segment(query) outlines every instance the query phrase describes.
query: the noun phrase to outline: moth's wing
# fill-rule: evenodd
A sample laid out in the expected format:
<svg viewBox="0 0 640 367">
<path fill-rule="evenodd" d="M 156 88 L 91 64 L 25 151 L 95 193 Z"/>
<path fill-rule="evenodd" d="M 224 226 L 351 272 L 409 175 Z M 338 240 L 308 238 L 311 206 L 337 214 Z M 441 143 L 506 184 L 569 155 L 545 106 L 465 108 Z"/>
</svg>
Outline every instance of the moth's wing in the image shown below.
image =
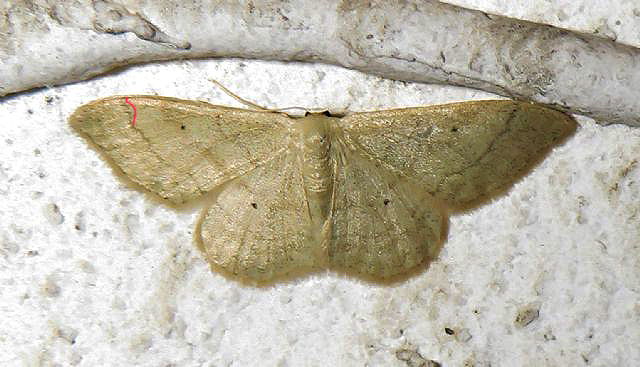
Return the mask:
<svg viewBox="0 0 640 367">
<path fill-rule="evenodd" d="M 331 145 L 335 148 L 336 170 L 334 178 L 333 210 L 331 217 L 331 238 L 329 242 L 328 254 L 329 262 L 332 268 L 359 275 L 369 279 L 380 280 L 408 274 L 413 269 L 428 262 L 437 255 L 446 235 L 447 219 L 445 211 L 435 202 L 431 196 L 414 183 L 372 160 L 357 148 L 341 143 Z"/>
<path fill-rule="evenodd" d="M 453 209 L 465 209 L 510 188 L 513 182 L 527 172 L 553 146 L 572 134 L 576 127 L 575 121 L 568 115 L 536 104 L 512 101 L 478 101 L 419 108 L 400 109 L 356 114 L 342 119 L 342 126 L 347 140 L 375 161 L 419 183 L 420 187 Z"/>
<path fill-rule="evenodd" d="M 315 268 L 322 256 L 320 246 L 316 245 L 307 202 L 303 186 L 300 163 L 296 154 L 288 151 L 252 171 L 228 183 L 220 193 L 215 203 L 203 213 L 197 228 L 199 246 L 213 267 L 240 278 L 261 283 L 267 283 L 287 275 L 297 275 Z"/>
<path fill-rule="evenodd" d="M 96 145 L 134 182 L 175 204 L 182 203 L 199 196 L 225 181 L 245 173 L 274 156 L 286 148 L 289 118 L 280 114 L 252 111 L 216 106 L 203 102 L 153 96 L 115 96 L 91 102 L 78 108 L 70 118 L 71 125 Z M 133 127 L 134 110 L 124 98 L 136 108 L 137 114 Z"/>
</svg>

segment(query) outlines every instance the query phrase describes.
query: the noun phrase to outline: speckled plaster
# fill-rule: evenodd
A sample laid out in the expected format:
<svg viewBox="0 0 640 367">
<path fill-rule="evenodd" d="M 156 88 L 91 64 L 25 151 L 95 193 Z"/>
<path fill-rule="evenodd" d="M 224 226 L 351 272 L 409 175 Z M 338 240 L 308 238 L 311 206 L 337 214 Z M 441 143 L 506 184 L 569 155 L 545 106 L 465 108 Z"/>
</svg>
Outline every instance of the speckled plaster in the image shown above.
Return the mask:
<svg viewBox="0 0 640 367">
<path fill-rule="evenodd" d="M 425 272 L 395 285 L 374 285 L 331 273 L 322 273 L 267 288 L 249 288 L 211 272 L 192 240 L 198 209 L 176 212 L 123 185 L 104 162 L 70 128 L 66 119 L 78 105 L 107 95 L 144 93 L 205 100 L 216 104 L 240 106 L 206 79 L 215 78 L 244 98 L 269 107 L 303 106 L 355 111 L 490 98 L 489 94 L 465 89 L 393 82 L 336 67 L 235 60 L 211 61 L 205 60 L 154 64 L 129 69 L 83 83 L 25 93 L 0 100 L 0 320 L 0 366 L 220 366 L 274 365 L 279 366 L 408 366 L 435 363 L 445 366 L 632 366 L 640 364 L 640 206 L 640 130 L 621 125 L 601 126 L 580 116 L 578 133 L 552 153 L 505 196 L 466 214 L 456 215 L 450 219 L 449 239 L 439 257 Z"/>
</svg>

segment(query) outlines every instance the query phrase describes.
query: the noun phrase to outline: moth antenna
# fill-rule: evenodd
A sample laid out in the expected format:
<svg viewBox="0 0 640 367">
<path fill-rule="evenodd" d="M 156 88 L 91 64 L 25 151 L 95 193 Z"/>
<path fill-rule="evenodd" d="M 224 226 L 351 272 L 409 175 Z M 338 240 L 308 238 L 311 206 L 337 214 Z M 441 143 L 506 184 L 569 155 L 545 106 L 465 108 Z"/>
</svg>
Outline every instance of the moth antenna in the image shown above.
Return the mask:
<svg viewBox="0 0 640 367">
<path fill-rule="evenodd" d="M 208 80 L 215 84 L 227 94 L 239 102 L 245 105 L 258 110 L 269 111 L 278 111 L 276 110 L 264 107 L 244 99 L 237 95 L 232 92 L 223 85 L 217 81 L 213 79 Z"/>
<path fill-rule="evenodd" d="M 208 80 L 215 84 L 227 94 L 239 102 L 245 105 L 258 110 L 273 112 L 285 112 L 287 110 L 301 110 L 307 113 L 321 113 L 326 111 L 326 109 L 318 108 L 313 108 L 311 109 L 303 107 L 294 106 L 290 107 L 278 108 L 270 108 L 264 107 L 244 99 L 232 92 L 219 82 L 213 79 Z"/>
</svg>

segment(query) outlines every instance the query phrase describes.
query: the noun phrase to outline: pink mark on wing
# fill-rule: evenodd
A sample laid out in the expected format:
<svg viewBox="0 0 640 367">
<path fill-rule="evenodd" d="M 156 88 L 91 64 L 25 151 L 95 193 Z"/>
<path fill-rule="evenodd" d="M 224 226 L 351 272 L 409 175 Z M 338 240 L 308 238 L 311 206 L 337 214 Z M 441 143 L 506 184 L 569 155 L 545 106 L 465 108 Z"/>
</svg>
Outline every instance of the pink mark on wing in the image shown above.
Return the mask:
<svg viewBox="0 0 640 367">
<path fill-rule="evenodd" d="M 128 97 L 125 97 L 125 102 L 130 105 L 133 109 L 134 112 L 132 121 L 131 125 L 133 126 L 135 125 L 136 115 L 137 117 L 137 112 L 135 107 L 132 103 L 128 101 Z"/>
</svg>

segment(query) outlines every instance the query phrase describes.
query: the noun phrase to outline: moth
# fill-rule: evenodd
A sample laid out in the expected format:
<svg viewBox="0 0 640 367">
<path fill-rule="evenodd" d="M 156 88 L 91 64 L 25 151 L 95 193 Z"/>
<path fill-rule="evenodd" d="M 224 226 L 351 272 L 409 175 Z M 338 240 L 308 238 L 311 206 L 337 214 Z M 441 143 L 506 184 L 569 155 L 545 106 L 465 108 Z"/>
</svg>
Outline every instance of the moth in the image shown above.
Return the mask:
<svg viewBox="0 0 640 367">
<path fill-rule="evenodd" d="M 213 268 L 242 279 L 263 283 L 328 268 L 366 279 L 383 280 L 404 276 L 435 258 L 446 238 L 449 213 L 469 209 L 507 190 L 552 148 L 574 132 L 577 124 L 569 115 L 537 104 L 505 100 L 479 101 L 356 113 L 341 118 L 315 112 L 299 119 L 282 113 L 223 107 L 203 102 L 156 96 L 114 96 L 91 102 L 78 108 L 70 118 L 71 125 L 94 145 L 134 183 L 172 204 L 191 202 L 214 190 L 220 191 L 208 208 L 204 209 L 196 227 L 196 242 Z"/>
</svg>

